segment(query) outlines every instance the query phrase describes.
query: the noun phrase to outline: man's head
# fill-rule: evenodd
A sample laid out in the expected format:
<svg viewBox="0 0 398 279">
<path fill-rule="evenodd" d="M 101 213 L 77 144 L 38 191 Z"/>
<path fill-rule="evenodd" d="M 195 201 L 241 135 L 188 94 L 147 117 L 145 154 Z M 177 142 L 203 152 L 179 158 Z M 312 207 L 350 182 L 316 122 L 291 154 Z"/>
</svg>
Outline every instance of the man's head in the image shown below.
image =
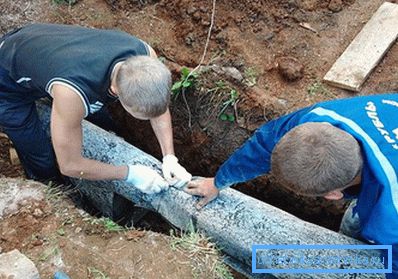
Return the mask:
<svg viewBox="0 0 398 279">
<path fill-rule="evenodd" d="M 274 149 L 272 153 L 271 162 L 271 171 L 273 175 L 290 189 L 298 194 L 309 196 L 324 196 L 325 198 L 338 199 L 330 193 L 338 193 L 343 189 L 350 185 L 359 174 L 362 168 L 362 158 L 359 144 L 351 135 L 327 123 L 323 123 L 309 122 L 296 127 L 283 136 Z"/>
<path fill-rule="evenodd" d="M 167 67 L 157 59 L 147 56 L 134 56 L 123 62 L 118 68 L 115 76 L 112 82 L 115 87 L 121 103 L 126 110 L 135 117 L 143 119 L 151 118 L 159 116 L 167 110 L 170 99 L 171 74 Z"/>
</svg>

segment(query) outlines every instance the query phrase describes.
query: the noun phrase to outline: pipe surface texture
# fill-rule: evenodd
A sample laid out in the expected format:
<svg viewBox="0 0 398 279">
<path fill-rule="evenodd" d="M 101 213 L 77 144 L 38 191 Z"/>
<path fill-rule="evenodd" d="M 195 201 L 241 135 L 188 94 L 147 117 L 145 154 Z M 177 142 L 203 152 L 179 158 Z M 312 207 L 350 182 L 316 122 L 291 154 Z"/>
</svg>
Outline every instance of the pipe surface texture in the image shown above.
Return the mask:
<svg viewBox="0 0 398 279">
<path fill-rule="evenodd" d="M 187 229 L 191 223 L 196 229 L 203 232 L 215 242 L 227 256 L 225 261 L 251 278 L 385 278 L 380 274 L 307 274 L 303 273 L 299 274 L 255 274 L 251 274 L 252 256 L 252 244 L 364 244 L 359 241 L 311 223 L 306 222 L 286 212 L 232 189 L 221 190 L 220 197 L 198 212 L 193 206 L 198 199 L 174 188 L 156 195 L 147 195 L 122 181 L 102 181 L 72 180 L 79 187 L 106 216 L 112 216 L 114 193 L 120 195 L 140 206 L 157 212 L 180 229 Z M 155 169 L 160 173 L 161 162 L 131 145 L 120 138 L 86 121 L 83 121 L 84 145 L 84 156 L 104 162 L 117 165 L 134 164 L 141 164 L 149 166 Z M 302 250 L 303 255 L 309 258 L 318 256 L 331 257 L 340 257 L 339 250 Z M 367 250 L 344 250 L 344 256 L 355 257 L 369 257 L 377 255 Z M 41 118 L 47 127 L 49 123 L 49 107 L 39 103 L 38 110 Z M 326 267 L 321 261 L 315 268 Z M 355 264 L 348 265 L 343 268 L 356 268 Z"/>
</svg>

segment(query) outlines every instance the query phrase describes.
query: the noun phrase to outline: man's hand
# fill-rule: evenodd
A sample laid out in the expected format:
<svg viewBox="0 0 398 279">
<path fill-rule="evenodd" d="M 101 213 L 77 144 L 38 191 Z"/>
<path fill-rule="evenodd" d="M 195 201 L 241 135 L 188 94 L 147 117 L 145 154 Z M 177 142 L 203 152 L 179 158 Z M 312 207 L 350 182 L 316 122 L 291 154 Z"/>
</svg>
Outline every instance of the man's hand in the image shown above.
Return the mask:
<svg viewBox="0 0 398 279">
<path fill-rule="evenodd" d="M 164 177 L 170 185 L 172 185 L 178 188 L 180 188 L 190 181 L 191 181 L 192 177 L 192 175 L 186 171 L 187 170 L 178 163 L 178 159 L 173 155 L 169 154 L 163 157 L 162 171 L 164 176 Z"/>
<path fill-rule="evenodd" d="M 219 191 L 215 186 L 214 182 L 214 178 L 206 178 L 202 179 L 196 180 L 190 182 L 184 190 L 187 193 L 192 195 L 201 196 L 203 197 L 196 205 L 197 210 L 200 210 L 202 208 L 217 197 L 219 193 Z"/>
<path fill-rule="evenodd" d="M 128 165 L 128 175 L 125 182 L 131 183 L 138 189 L 142 192 L 147 194 L 151 194 L 158 193 L 168 188 L 169 184 L 154 170 L 149 167 L 141 165 Z"/>
</svg>

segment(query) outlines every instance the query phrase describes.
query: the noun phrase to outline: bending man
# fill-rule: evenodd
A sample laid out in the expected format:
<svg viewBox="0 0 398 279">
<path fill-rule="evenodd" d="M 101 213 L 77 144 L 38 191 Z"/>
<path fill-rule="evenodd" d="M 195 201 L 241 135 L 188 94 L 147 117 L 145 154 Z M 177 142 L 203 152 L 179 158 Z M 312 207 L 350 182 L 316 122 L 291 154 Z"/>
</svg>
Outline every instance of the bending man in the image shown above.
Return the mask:
<svg viewBox="0 0 398 279">
<path fill-rule="evenodd" d="M 170 184 L 187 182 L 192 177 L 178 162 L 174 154 L 171 118 L 168 107 L 171 78 L 170 72 L 157 58 L 152 48 L 139 39 L 124 32 L 92 29 L 75 26 L 44 24 L 32 24 L 9 33 L 0 39 L 0 125 L 13 143 L 18 153 L 28 178 L 44 180 L 56 177 L 58 173 L 56 161 L 62 174 L 92 180 L 127 180 L 145 193 L 159 192 Z M 166 181 L 151 168 L 139 165 L 116 166 L 82 157 L 82 120 L 102 109 L 104 105 L 119 99 L 123 107 L 135 118 L 149 120 L 160 144 L 163 155 L 163 170 Z M 50 139 L 46 134 L 36 112 L 35 100 L 46 96 L 52 96 L 51 130 L 52 148 Z"/>
<path fill-rule="evenodd" d="M 313 105 L 269 122 L 258 129 L 251 138 L 220 167 L 215 177 L 191 182 L 185 190 L 191 194 L 205 197 L 196 205 L 199 209 L 218 196 L 219 190 L 240 182 L 244 182 L 270 172 L 285 186 L 296 193 L 309 196 L 322 196 L 327 199 L 337 200 L 349 195 L 356 198 L 349 211 L 344 216 L 341 228 L 343 232 L 371 243 L 393 245 L 393 273 L 390 278 L 398 277 L 398 184 L 397 180 L 398 166 L 398 94 L 382 94 L 329 101 Z"/>
</svg>

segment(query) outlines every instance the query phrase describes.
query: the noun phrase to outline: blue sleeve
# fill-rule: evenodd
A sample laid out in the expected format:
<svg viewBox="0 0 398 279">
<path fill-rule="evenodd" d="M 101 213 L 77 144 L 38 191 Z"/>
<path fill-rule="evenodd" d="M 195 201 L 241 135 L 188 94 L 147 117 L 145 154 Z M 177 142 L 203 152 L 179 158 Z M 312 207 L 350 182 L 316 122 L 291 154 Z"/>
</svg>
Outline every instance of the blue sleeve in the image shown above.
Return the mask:
<svg viewBox="0 0 398 279">
<path fill-rule="evenodd" d="M 275 145 L 289 130 L 300 124 L 300 120 L 302 116 L 309 112 L 312 108 L 308 107 L 289 114 L 269 122 L 260 127 L 253 135 L 250 139 L 249 139 L 236 151 L 232 154 L 228 160 L 224 162 L 217 172 L 215 179 L 215 184 L 218 189 L 225 188 L 234 184 L 247 181 L 259 176 L 270 172 L 271 155 Z"/>
<path fill-rule="evenodd" d="M 363 238 L 375 244 L 384 245 L 392 245 L 392 273 L 386 274 L 386 278 L 391 279 L 393 278 L 398 279 L 398 212 L 394 205 L 393 201 L 390 198 L 390 192 L 387 187 L 378 192 L 378 194 L 368 191 L 369 195 L 373 193 L 376 197 L 376 198 L 368 196 L 360 195 L 357 203 L 359 216 L 361 220 L 361 234 Z M 362 204 L 364 205 L 368 204 L 371 210 L 368 218 L 361 218 L 361 213 L 362 207 L 358 207 Z M 386 250 L 382 249 L 382 255 L 385 259 L 385 268 L 387 268 L 387 258 Z M 372 203 L 372 198 L 377 199 L 376 203 Z M 374 183 L 372 188 L 377 188 Z"/>
</svg>

